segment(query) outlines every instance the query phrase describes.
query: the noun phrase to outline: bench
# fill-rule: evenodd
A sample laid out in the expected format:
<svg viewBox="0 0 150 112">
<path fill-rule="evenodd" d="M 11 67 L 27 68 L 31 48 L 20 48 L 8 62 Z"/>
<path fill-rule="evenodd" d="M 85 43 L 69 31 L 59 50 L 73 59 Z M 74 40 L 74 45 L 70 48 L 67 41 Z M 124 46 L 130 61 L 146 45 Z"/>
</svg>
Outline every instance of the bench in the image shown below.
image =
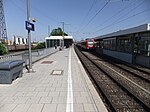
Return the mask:
<svg viewBox="0 0 150 112">
<path fill-rule="evenodd" d="M 13 61 L 9 61 L 1 62 L 0 65 L 0 84 L 11 84 L 13 80 L 14 80 L 19 77 L 22 77 L 23 71 L 23 65 L 24 61 L 22 60 L 11 60 Z"/>
</svg>

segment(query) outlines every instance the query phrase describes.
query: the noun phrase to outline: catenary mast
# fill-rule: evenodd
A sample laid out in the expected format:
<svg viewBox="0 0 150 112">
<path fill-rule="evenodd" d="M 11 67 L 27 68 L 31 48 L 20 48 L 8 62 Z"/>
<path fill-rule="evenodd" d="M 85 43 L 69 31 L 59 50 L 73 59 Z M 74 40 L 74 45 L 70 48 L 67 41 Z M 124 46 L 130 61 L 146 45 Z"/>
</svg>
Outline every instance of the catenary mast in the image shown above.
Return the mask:
<svg viewBox="0 0 150 112">
<path fill-rule="evenodd" d="M 7 39 L 7 33 L 6 26 L 4 13 L 3 0 L 0 0 L 0 41 L 8 40 Z"/>
</svg>

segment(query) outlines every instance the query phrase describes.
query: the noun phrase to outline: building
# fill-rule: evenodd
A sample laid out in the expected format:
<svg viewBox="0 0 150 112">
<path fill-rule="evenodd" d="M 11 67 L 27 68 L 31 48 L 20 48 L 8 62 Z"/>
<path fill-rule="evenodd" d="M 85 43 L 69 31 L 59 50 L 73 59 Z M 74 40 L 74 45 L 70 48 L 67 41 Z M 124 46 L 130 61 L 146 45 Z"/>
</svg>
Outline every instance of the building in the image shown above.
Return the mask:
<svg viewBox="0 0 150 112">
<path fill-rule="evenodd" d="M 71 45 L 73 41 L 73 37 L 71 36 L 64 36 L 64 39 L 63 36 L 49 36 L 51 37 L 47 37 L 45 38 L 46 44 L 46 45 L 49 49 L 49 47 L 59 46 L 63 46 L 63 39 L 64 41 L 64 47 L 66 47 L 66 48 L 70 46 Z"/>
<path fill-rule="evenodd" d="M 12 38 L 13 44 L 18 45 L 26 45 L 28 42 L 27 38 L 23 38 L 22 36 L 13 36 Z"/>
</svg>

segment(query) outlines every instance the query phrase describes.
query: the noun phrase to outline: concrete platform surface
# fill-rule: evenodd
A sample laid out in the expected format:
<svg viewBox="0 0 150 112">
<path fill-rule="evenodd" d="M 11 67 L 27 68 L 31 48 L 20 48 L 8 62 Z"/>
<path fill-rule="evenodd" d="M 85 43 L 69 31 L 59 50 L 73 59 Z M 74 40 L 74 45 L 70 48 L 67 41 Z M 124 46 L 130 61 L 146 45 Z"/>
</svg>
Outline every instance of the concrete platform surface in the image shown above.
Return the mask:
<svg viewBox="0 0 150 112">
<path fill-rule="evenodd" d="M 83 68 L 81 63 L 78 58 L 72 46 L 71 48 L 65 49 L 54 54 L 37 62 L 33 65 L 33 68 L 35 72 L 31 73 L 27 73 L 27 72 L 24 68 L 24 73 L 22 78 L 19 78 L 14 81 L 11 85 L 5 84 L 0 84 L 0 112 L 107 112 L 107 111 L 103 103 L 99 97 L 96 91 Z"/>
</svg>

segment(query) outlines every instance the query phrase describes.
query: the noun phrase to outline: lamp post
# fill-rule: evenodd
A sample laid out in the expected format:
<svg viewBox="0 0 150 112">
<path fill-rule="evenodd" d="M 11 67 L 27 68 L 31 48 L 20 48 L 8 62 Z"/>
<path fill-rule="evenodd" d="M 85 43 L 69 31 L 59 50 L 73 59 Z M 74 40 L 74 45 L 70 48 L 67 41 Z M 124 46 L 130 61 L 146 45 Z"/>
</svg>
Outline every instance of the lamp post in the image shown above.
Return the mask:
<svg viewBox="0 0 150 112">
<path fill-rule="evenodd" d="M 32 60 L 31 47 L 31 33 L 29 28 L 28 30 L 28 40 L 29 54 L 29 67 L 28 72 L 34 71 L 32 69 Z M 30 0 L 27 0 L 27 22 L 31 23 L 30 22 Z"/>
</svg>

